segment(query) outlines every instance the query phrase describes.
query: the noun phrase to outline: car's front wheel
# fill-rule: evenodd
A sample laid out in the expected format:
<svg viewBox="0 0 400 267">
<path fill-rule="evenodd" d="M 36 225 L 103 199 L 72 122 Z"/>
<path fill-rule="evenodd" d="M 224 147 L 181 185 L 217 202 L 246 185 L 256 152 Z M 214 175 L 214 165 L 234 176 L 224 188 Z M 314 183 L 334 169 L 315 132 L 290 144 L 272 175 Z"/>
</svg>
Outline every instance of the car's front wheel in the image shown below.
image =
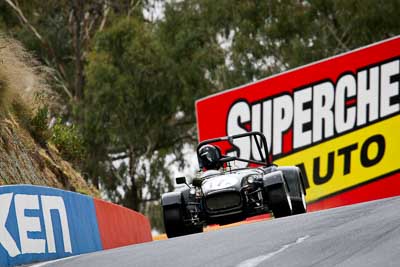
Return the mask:
<svg viewBox="0 0 400 267">
<path fill-rule="evenodd" d="M 272 211 L 275 218 L 283 217 L 292 215 L 292 206 L 289 194 L 288 193 L 286 187 L 284 183 L 280 184 L 279 184 L 268 187 L 267 191 L 268 203 L 269 206 Z"/>
<path fill-rule="evenodd" d="M 299 189 L 299 198 L 293 199 L 292 200 L 293 211 L 293 215 L 298 214 L 306 213 L 307 211 L 307 206 L 305 198 L 305 193 L 303 187 L 300 183 L 298 183 Z M 299 179 L 301 179 L 301 176 L 299 176 Z"/>
<path fill-rule="evenodd" d="M 169 206 L 164 206 L 163 209 L 164 225 L 166 233 L 169 238 L 180 236 L 184 234 L 184 226 L 182 212 L 181 207 L 178 205 L 173 205 Z"/>
<path fill-rule="evenodd" d="M 305 193 L 303 183 L 302 174 L 299 168 L 295 167 L 281 167 L 278 169 L 282 171 L 288 188 L 293 210 L 293 215 L 298 214 L 306 213 L 307 209 L 307 205 L 305 199 Z"/>
<path fill-rule="evenodd" d="M 184 225 L 184 219 L 182 207 L 179 205 L 172 205 L 170 206 L 163 206 L 164 225 L 167 236 L 170 238 L 191 234 L 199 233 L 203 232 L 203 225 Z"/>
</svg>

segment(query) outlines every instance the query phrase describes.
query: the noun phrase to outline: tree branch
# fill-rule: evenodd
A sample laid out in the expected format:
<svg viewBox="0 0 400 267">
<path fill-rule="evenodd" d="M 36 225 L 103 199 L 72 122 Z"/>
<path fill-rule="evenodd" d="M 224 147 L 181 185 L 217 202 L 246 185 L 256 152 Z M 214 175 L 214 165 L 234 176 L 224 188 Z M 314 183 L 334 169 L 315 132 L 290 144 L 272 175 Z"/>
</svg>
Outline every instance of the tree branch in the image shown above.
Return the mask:
<svg viewBox="0 0 400 267">
<path fill-rule="evenodd" d="M 42 37 L 39 33 L 33 26 L 33 25 L 29 23 L 29 22 L 26 18 L 21 10 L 15 3 L 10 0 L 5 0 L 12 9 L 14 9 L 18 16 L 22 21 L 34 34 L 41 42 L 44 42 Z"/>
<path fill-rule="evenodd" d="M 329 31 L 332 35 L 342 48 L 346 51 L 350 50 L 349 49 L 344 42 L 340 39 L 336 33 L 336 32 L 328 23 L 326 26 Z"/>
<path fill-rule="evenodd" d="M 131 7 L 129 7 L 127 16 L 130 17 L 131 14 L 137 7 L 141 2 L 143 0 L 137 0 L 135 4 L 135 1 L 133 0 L 131 0 L 129 6 Z"/>
<path fill-rule="evenodd" d="M 128 158 L 128 156 L 125 152 L 124 154 L 116 156 L 110 156 L 109 154 L 109 157 L 111 161 L 115 161 L 124 159 Z"/>
<path fill-rule="evenodd" d="M 73 24 L 72 28 L 73 44 L 75 60 L 75 65 L 74 96 L 76 101 L 81 101 L 84 96 L 83 87 L 84 79 L 83 75 L 83 71 L 84 65 L 83 67 L 82 52 L 82 41 L 84 37 L 83 29 L 81 24 L 85 22 L 84 19 L 84 12 L 83 8 L 84 2 L 81 0 L 71 0 L 72 12 L 72 24 Z"/>
<path fill-rule="evenodd" d="M 343 49 L 346 51 L 350 50 L 349 49 L 345 43 L 338 35 L 338 29 L 340 32 L 340 26 L 335 14 L 336 13 L 331 13 L 332 16 L 328 16 L 328 21 L 326 24 L 327 27 L 329 31 L 342 48 Z M 333 27 L 331 25 L 332 23 Z M 330 17 L 330 21 L 329 19 Z"/>
<path fill-rule="evenodd" d="M 104 29 L 107 19 L 110 8 L 109 4 L 108 6 L 108 1 L 105 1 L 103 8 L 104 12 L 103 14 L 103 18 L 100 24 L 99 31 L 100 32 Z"/>
<path fill-rule="evenodd" d="M 61 78 L 61 80 L 55 75 L 51 74 L 56 81 L 60 83 L 62 88 L 70 99 L 72 99 L 72 95 L 71 93 L 62 81 L 64 75 L 65 78 L 65 73 L 64 69 L 62 65 L 57 63 L 57 62 L 54 50 L 52 48 L 36 29 L 28 20 L 25 16 L 21 9 L 19 8 L 17 4 L 10 0 L 5 0 L 5 1 L 16 13 L 19 19 L 34 35 L 43 45 L 49 52 L 50 56 L 54 59 L 56 67 L 56 71 L 59 75 Z M 51 66 L 48 61 L 47 65 Z"/>
</svg>

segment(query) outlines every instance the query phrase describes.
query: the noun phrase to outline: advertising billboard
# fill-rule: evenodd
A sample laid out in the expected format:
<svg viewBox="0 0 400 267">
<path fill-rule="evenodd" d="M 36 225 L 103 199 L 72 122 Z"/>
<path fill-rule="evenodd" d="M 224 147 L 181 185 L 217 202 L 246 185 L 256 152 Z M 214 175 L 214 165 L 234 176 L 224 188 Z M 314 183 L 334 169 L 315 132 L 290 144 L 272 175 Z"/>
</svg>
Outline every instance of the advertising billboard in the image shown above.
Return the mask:
<svg viewBox="0 0 400 267">
<path fill-rule="evenodd" d="M 306 198 L 312 210 L 322 209 L 392 196 L 400 194 L 400 156 L 400 37 L 398 36 L 372 45 L 272 76 L 262 80 L 218 93 L 196 101 L 197 128 L 199 141 L 220 136 L 238 134 L 250 131 L 262 131 L 267 138 L 269 151 L 274 162 L 279 165 L 297 165 L 302 169 L 307 190 Z M 245 139 L 221 148 L 226 153 L 234 153 L 248 159 L 255 159 L 251 141 Z"/>
</svg>

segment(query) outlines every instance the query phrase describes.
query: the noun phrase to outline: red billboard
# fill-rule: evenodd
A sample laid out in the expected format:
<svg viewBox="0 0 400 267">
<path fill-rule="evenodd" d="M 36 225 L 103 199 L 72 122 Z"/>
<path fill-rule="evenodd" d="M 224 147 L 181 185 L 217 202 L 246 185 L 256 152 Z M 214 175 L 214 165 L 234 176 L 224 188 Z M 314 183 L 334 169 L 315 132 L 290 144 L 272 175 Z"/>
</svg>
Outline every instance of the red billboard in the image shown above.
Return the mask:
<svg viewBox="0 0 400 267">
<path fill-rule="evenodd" d="M 238 134 L 250 131 L 262 131 L 267 138 L 269 150 L 275 163 L 282 165 L 298 165 L 306 176 L 307 190 L 307 199 L 312 210 L 338 206 L 397 195 L 400 195 L 400 158 L 398 154 L 400 147 L 400 36 L 272 76 L 262 80 L 218 93 L 196 101 L 197 128 L 199 141 L 220 136 Z M 245 158 L 255 159 L 251 141 L 246 139 L 230 144 L 230 147 L 221 147 L 224 152 L 235 153 Z"/>
</svg>

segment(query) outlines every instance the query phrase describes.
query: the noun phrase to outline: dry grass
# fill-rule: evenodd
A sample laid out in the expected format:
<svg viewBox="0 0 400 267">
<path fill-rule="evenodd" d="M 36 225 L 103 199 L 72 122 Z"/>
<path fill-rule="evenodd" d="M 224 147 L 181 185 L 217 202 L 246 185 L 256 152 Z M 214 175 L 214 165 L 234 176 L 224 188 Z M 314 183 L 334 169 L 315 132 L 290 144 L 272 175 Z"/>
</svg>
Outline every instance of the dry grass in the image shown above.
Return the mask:
<svg viewBox="0 0 400 267">
<path fill-rule="evenodd" d="M 48 69 L 42 66 L 25 50 L 19 42 L 0 35 L 0 103 L 3 108 L 16 101 L 21 101 L 24 106 L 33 111 L 35 110 L 52 95 L 48 85 L 47 79 L 49 71 Z"/>
<path fill-rule="evenodd" d="M 38 129 L 32 126 L 35 117 L 40 111 L 42 107 L 57 108 L 57 99 L 49 86 L 48 79 L 50 73 L 49 69 L 40 65 L 22 46 L 19 42 L 5 37 L 0 34 L 0 185 L 7 184 L 26 184 L 45 185 L 98 196 L 99 192 L 92 186 L 88 185 L 80 173 L 75 170 L 69 162 L 64 161 L 57 149 L 50 144 L 41 145 L 35 137 Z M 47 129 L 47 120 L 44 118 L 42 128 Z"/>
</svg>

